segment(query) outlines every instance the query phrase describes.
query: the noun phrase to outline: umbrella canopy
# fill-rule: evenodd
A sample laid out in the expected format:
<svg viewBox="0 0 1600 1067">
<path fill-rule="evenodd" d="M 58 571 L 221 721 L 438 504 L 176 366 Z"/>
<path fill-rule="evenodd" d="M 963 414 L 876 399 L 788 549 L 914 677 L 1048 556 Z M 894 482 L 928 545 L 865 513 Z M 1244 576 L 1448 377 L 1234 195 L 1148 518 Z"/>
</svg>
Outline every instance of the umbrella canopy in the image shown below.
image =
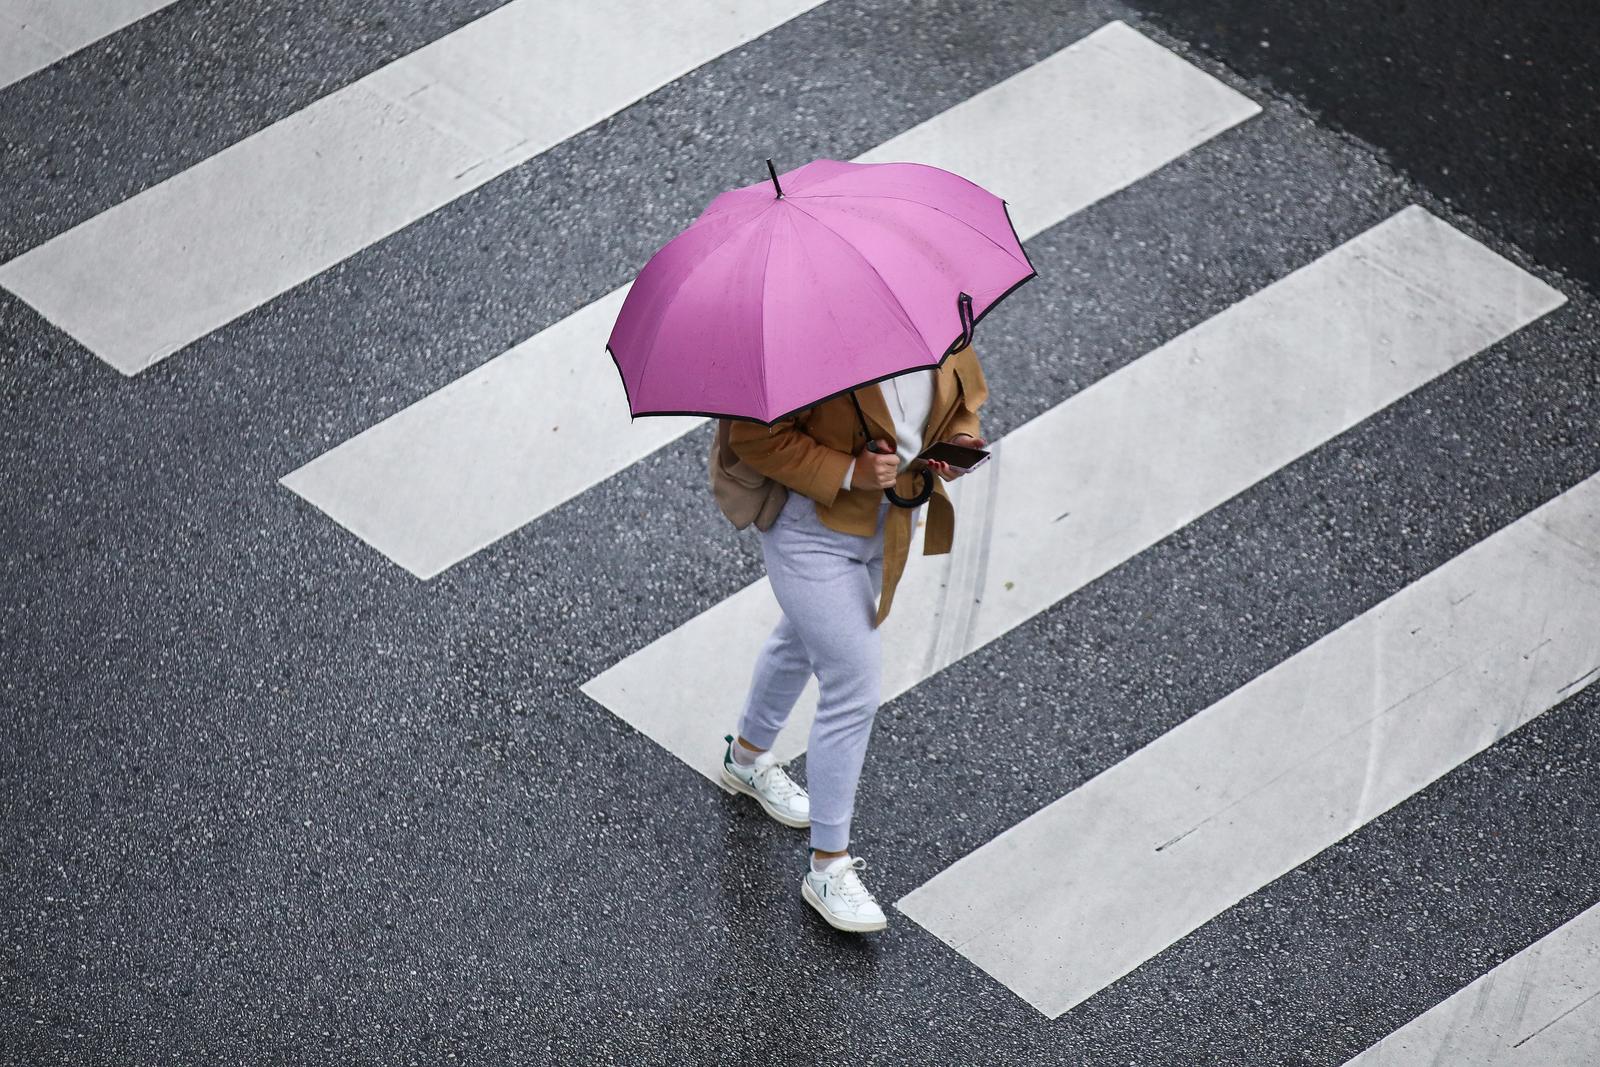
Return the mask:
<svg viewBox="0 0 1600 1067">
<path fill-rule="evenodd" d="M 971 341 L 973 325 L 997 302 L 1035 274 L 1001 199 L 961 176 L 933 166 L 907 162 L 868 164 L 820 159 L 764 181 L 722 193 L 689 227 L 653 255 L 628 292 L 607 344 L 622 377 L 632 415 L 693 414 L 750 419 L 768 424 L 851 388 L 909 371 L 936 366 Z"/>
</svg>

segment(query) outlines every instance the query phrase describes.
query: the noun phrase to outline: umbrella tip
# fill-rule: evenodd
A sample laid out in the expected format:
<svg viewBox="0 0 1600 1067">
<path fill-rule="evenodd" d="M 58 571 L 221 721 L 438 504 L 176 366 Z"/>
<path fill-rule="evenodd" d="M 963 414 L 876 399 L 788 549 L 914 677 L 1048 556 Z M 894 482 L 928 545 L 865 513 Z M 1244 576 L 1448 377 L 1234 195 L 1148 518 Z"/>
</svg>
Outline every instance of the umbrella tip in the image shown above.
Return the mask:
<svg viewBox="0 0 1600 1067">
<path fill-rule="evenodd" d="M 766 162 L 772 182 L 775 188 L 777 198 L 781 198 L 783 194 L 773 163 L 772 159 L 768 158 Z"/>
</svg>

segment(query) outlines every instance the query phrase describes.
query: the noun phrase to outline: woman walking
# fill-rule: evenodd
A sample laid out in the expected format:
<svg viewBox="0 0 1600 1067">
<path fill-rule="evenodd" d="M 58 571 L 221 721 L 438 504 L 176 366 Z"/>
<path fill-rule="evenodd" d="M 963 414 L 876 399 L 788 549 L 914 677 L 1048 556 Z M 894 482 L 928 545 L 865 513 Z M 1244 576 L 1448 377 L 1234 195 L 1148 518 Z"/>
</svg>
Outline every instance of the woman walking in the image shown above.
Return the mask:
<svg viewBox="0 0 1600 1067">
<path fill-rule="evenodd" d="M 727 441 L 739 459 L 791 491 L 777 519 L 760 534 L 764 562 L 783 615 L 760 651 L 735 733 L 724 736 L 723 779 L 731 788 L 753 796 L 772 817 L 789 826 L 809 828 L 811 863 L 802 880 L 801 894 L 830 924 L 843 931 L 866 932 L 884 929 L 887 917 L 859 878 L 866 861 L 849 853 L 854 798 L 881 692 L 881 631 L 909 551 L 914 509 L 891 505 L 883 490 L 910 497 L 923 468 L 949 481 L 965 471 L 917 456 L 938 440 L 982 447 L 977 409 L 987 397 L 987 385 L 970 342 L 934 368 L 905 373 L 834 396 L 769 426 L 746 421 L 732 423 Z M 820 700 L 807 748 L 808 791 L 792 780 L 770 751 L 812 673 L 819 679 Z M 923 554 L 947 553 L 953 539 L 953 507 L 941 484 L 934 482 Z"/>
<path fill-rule="evenodd" d="M 779 822 L 810 829 L 812 860 L 801 884 L 803 897 L 833 926 L 852 931 L 882 930 L 886 918 L 858 877 L 865 863 L 848 853 L 855 792 L 881 693 L 880 633 L 909 550 L 913 508 L 928 503 L 924 555 L 950 552 L 955 516 L 942 482 L 962 473 L 922 453 L 944 442 L 942 458 L 981 462 L 985 455 L 949 445 L 981 445 L 977 412 L 988 392 L 972 343 L 976 323 L 1035 274 L 1002 198 L 953 172 L 917 162 L 858 163 L 823 158 L 782 174 L 767 160 L 769 180 L 719 193 L 693 223 L 654 254 L 630 287 L 606 346 L 622 378 L 631 416 L 697 414 L 718 419 L 709 469 L 717 503 L 737 528 L 755 523 L 782 617 L 758 655 L 744 708 L 723 755 L 722 781 L 754 798 Z M 806 758 L 811 796 L 791 779 L 770 750 L 812 673 L 819 679 L 820 700 Z"/>
</svg>

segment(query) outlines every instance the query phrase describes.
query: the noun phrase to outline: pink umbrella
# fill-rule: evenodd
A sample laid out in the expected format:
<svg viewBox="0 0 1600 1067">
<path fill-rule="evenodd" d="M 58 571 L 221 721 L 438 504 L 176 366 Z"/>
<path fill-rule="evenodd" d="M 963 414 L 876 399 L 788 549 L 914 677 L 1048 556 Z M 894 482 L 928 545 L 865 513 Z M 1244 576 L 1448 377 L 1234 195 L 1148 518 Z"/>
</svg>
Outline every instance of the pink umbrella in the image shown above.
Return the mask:
<svg viewBox="0 0 1600 1067">
<path fill-rule="evenodd" d="M 1036 274 L 1001 199 L 968 180 L 938 167 L 908 162 L 864 164 L 821 158 L 778 176 L 768 159 L 769 180 L 719 194 L 690 226 L 660 249 L 642 269 L 628 294 L 606 345 L 622 377 L 632 415 L 696 414 L 772 423 L 822 400 L 897 374 L 933 367 L 971 342 L 974 326 L 994 305 Z"/>
<path fill-rule="evenodd" d="M 852 163 L 818 159 L 781 176 L 766 159 L 770 181 L 726 191 L 644 265 L 622 305 L 606 347 L 617 366 L 631 414 L 697 414 L 766 424 L 873 382 L 935 366 L 970 344 L 977 321 L 1036 273 L 1001 198 L 950 171 L 920 163 Z M 911 499 L 883 490 L 895 505 L 914 508 L 933 494 L 933 475 L 923 473 L 923 490 Z M 868 423 L 855 403 L 863 431 Z"/>
</svg>

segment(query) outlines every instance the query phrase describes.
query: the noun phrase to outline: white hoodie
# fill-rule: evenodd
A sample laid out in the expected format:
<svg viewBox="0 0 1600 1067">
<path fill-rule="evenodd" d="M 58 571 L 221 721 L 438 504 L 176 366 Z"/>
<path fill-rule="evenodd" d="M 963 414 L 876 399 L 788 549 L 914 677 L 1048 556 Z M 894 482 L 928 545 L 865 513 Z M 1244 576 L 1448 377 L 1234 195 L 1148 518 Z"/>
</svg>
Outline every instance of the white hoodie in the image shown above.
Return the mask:
<svg viewBox="0 0 1600 1067">
<path fill-rule="evenodd" d="M 900 375 L 878 383 L 895 424 L 895 441 L 898 460 L 897 472 L 903 472 L 923 449 L 922 438 L 931 409 L 934 369 L 929 369 Z M 850 489 L 855 463 L 854 459 L 843 475 L 842 488 Z"/>
</svg>

